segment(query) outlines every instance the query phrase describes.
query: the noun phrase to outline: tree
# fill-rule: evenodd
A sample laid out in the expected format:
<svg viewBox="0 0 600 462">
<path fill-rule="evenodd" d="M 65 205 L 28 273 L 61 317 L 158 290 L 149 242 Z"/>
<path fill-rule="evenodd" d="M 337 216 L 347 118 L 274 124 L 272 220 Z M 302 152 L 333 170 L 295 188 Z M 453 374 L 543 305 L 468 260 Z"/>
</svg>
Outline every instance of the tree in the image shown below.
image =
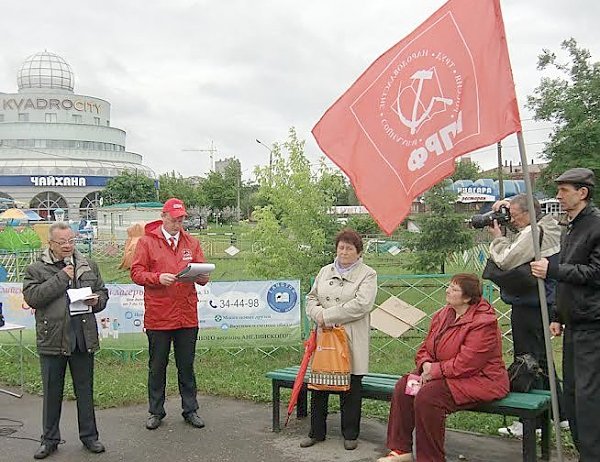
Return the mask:
<svg viewBox="0 0 600 462">
<path fill-rule="evenodd" d="M 441 274 L 445 274 L 445 264 L 447 256 L 454 252 L 467 250 L 473 246 L 473 233 L 465 227 L 464 222 L 465 216 L 455 212 L 456 194 L 445 189 L 445 183 L 441 182 L 425 193 L 424 198 L 428 211 L 415 219 L 420 229 L 420 233 L 412 233 L 408 231 L 402 231 L 402 239 L 405 246 L 414 251 L 409 256 L 406 267 L 416 272 L 430 272 L 439 270 Z"/>
<path fill-rule="evenodd" d="M 136 171 L 123 171 L 117 176 L 112 178 L 107 182 L 106 186 L 102 192 L 102 196 L 105 204 L 108 205 L 119 203 L 148 202 L 157 200 L 157 192 L 154 180 Z"/>
<path fill-rule="evenodd" d="M 453 181 L 462 180 L 467 180 L 469 179 L 474 180 L 478 178 L 481 171 L 480 167 L 477 163 L 467 159 L 462 159 L 455 162 L 455 171 L 451 177 Z"/>
<path fill-rule="evenodd" d="M 332 261 L 333 247 L 333 237 L 338 228 L 330 211 L 334 200 L 335 195 L 325 190 L 324 185 L 331 185 L 332 173 L 322 169 L 315 175 L 311 172 L 310 164 L 304 153 L 304 141 L 299 140 L 293 127 L 287 141 L 281 145 L 276 144 L 273 149 L 272 167 L 257 168 L 257 176 L 261 200 L 265 205 L 258 207 L 253 216 L 258 221 L 252 233 L 256 251 L 249 257 L 249 263 L 254 273 L 267 278 L 297 278 L 301 280 L 305 289 L 308 288 L 309 278 L 316 275 L 321 266 Z M 285 159 L 282 150 L 288 154 Z"/>
<path fill-rule="evenodd" d="M 201 188 L 195 185 L 189 178 L 185 178 L 173 171 L 173 172 L 165 174 L 159 176 L 159 200 L 164 202 L 170 198 L 176 197 L 182 200 L 188 208 L 194 208 L 203 205 L 202 194 Z"/>
<path fill-rule="evenodd" d="M 566 51 L 569 59 L 565 62 L 560 62 L 555 53 L 544 49 L 538 60 L 538 69 L 543 71 L 549 68 L 559 72 L 559 77 L 543 77 L 540 84 L 527 99 L 527 106 L 534 111 L 534 119 L 552 122 L 555 126 L 543 153 L 549 164 L 542 174 L 539 183 L 546 192 L 553 195 L 556 190 L 553 179 L 569 168 L 578 167 L 586 167 L 592 169 L 599 178 L 600 171 L 600 62 L 591 62 L 591 55 L 589 51 L 579 47 L 574 38 L 562 42 L 561 48 Z"/>
</svg>

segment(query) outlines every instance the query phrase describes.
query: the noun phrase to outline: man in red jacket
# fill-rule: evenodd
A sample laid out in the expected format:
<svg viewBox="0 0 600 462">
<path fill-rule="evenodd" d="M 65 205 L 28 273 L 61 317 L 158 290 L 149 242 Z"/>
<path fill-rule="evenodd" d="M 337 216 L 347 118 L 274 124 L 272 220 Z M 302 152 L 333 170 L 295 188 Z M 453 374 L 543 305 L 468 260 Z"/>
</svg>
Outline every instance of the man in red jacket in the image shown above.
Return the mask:
<svg viewBox="0 0 600 462">
<path fill-rule="evenodd" d="M 145 226 L 145 233 L 137 243 L 134 259 L 131 268 L 131 278 L 135 283 L 144 287 L 144 298 L 145 306 L 144 325 L 149 344 L 149 370 L 148 379 L 149 417 L 145 426 L 151 431 L 159 427 L 166 414 L 164 406 L 166 381 L 166 370 L 171 346 L 173 342 L 175 360 L 178 371 L 178 384 L 182 401 L 183 415 L 186 422 L 195 427 L 200 428 L 206 426 L 197 413 L 198 405 L 196 396 L 197 392 L 194 370 L 195 347 L 198 335 L 197 294 L 194 283 L 179 282 L 176 275 L 190 263 L 204 262 L 204 256 L 199 241 L 184 231 L 182 224 L 187 212 L 182 201 L 172 197 L 164 203 L 160 220 L 149 223 Z M 208 275 L 204 275 L 193 281 L 204 286 L 209 280 Z"/>
</svg>

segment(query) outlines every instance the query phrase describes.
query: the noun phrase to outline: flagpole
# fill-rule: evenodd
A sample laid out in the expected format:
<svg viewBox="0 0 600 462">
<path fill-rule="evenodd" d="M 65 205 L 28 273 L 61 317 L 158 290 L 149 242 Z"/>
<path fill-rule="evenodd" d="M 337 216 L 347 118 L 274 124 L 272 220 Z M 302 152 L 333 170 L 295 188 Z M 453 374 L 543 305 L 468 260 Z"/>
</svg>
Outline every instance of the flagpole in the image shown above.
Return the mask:
<svg viewBox="0 0 600 462">
<path fill-rule="evenodd" d="M 549 380 L 551 395 L 552 412 L 554 425 L 558 462 L 563 462 L 559 410 L 555 369 L 549 329 L 549 319 L 544 280 L 540 278 L 537 279 L 545 344 L 547 365 L 547 371 Z M 526 188 L 527 198 L 532 235 L 535 260 L 540 260 L 541 256 L 538 226 L 535 226 L 537 219 L 534 204 L 532 187 L 525 147 L 522 131 L 518 131 L 517 136 L 518 144 L 521 160 L 523 174 Z"/>
</svg>

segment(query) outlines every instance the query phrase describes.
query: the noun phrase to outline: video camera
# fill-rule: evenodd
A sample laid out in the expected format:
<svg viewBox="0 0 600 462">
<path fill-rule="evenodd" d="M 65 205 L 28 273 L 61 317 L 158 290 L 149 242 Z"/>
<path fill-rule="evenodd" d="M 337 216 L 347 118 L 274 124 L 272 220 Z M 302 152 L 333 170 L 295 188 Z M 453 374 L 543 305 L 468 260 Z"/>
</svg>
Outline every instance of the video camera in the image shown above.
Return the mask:
<svg viewBox="0 0 600 462">
<path fill-rule="evenodd" d="M 487 226 L 492 226 L 495 219 L 499 225 L 504 225 L 510 222 L 511 218 L 509 208 L 505 206 L 501 206 L 497 211 L 491 211 L 484 214 L 478 214 L 473 216 L 469 221 L 472 226 L 477 229 L 481 229 Z"/>
</svg>

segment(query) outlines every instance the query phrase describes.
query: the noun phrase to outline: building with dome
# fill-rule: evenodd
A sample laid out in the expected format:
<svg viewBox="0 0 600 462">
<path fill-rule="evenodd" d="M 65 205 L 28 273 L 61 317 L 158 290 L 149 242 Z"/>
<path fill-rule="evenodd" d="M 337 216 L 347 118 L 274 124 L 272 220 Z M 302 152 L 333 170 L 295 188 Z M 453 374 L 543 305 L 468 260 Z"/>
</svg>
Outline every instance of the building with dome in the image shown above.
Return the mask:
<svg viewBox="0 0 600 462">
<path fill-rule="evenodd" d="M 154 171 L 142 164 L 142 155 L 126 151 L 126 134 L 124 130 L 112 127 L 110 121 L 111 109 L 109 101 L 98 98 L 74 93 L 74 74 L 69 64 L 58 55 L 45 51 L 28 57 L 17 72 L 18 93 L 0 93 L 0 198 L 13 200 L 23 207 L 32 209 L 46 219 L 54 219 L 54 211 L 59 208 L 65 210 L 65 219 L 96 218 L 96 208 L 101 205 L 101 191 L 109 179 L 127 169 L 155 179 Z"/>
</svg>

